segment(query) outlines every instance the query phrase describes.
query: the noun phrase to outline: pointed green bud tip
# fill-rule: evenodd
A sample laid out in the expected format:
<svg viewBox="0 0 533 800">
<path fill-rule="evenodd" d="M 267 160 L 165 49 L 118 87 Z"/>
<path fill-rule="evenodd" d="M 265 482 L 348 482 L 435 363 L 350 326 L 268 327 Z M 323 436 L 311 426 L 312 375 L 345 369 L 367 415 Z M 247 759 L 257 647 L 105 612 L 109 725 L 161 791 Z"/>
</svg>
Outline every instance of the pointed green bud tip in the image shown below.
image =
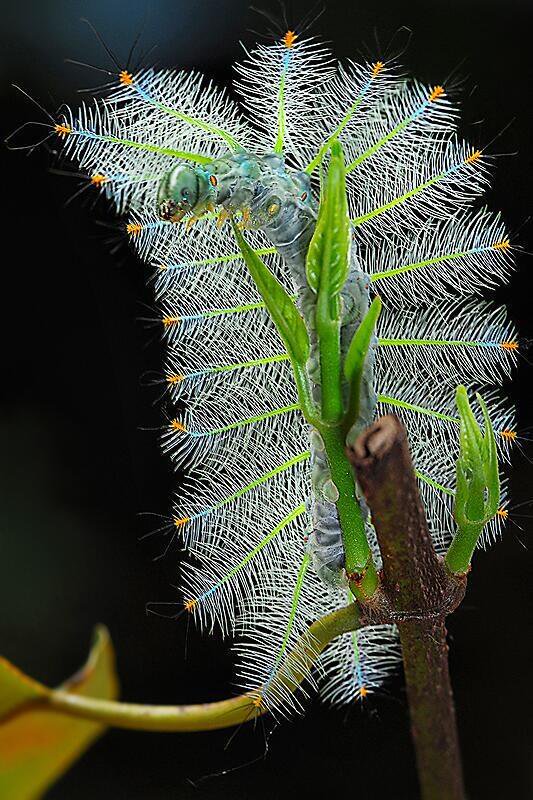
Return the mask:
<svg viewBox="0 0 533 800">
<path fill-rule="evenodd" d="M 336 141 L 331 144 L 330 152 L 331 156 L 326 174 L 322 183 L 318 217 L 314 233 L 309 246 L 306 261 L 306 273 L 308 285 L 314 293 L 329 301 L 322 311 L 322 316 L 338 316 L 340 311 L 339 304 L 331 301 L 336 299 L 343 287 L 348 275 L 351 232 L 346 186 L 344 157 L 340 143 Z"/>
<path fill-rule="evenodd" d="M 337 138 L 331 145 L 331 155 L 334 157 L 343 157 L 343 152 L 342 147 L 340 142 Z"/>
<path fill-rule="evenodd" d="M 496 445 L 494 433 L 486 405 L 480 395 L 476 394 L 476 399 L 482 411 L 483 419 L 483 430 L 478 422 L 470 404 L 465 386 L 458 386 L 456 393 L 456 403 L 460 418 L 459 455 L 456 466 L 456 488 L 454 508 L 454 515 L 458 530 L 446 557 L 446 561 L 453 572 L 464 572 L 468 568 L 473 552 L 484 527 L 496 515 L 500 501 L 500 486 Z"/>
<path fill-rule="evenodd" d="M 486 524 L 496 513 L 499 507 L 500 493 L 498 465 L 495 438 L 487 407 L 480 395 L 475 395 L 483 414 L 484 432 L 480 427 L 470 405 L 465 387 L 459 385 L 456 395 L 456 402 L 460 417 L 460 450 L 457 469 L 456 519 L 472 524 Z"/>
</svg>

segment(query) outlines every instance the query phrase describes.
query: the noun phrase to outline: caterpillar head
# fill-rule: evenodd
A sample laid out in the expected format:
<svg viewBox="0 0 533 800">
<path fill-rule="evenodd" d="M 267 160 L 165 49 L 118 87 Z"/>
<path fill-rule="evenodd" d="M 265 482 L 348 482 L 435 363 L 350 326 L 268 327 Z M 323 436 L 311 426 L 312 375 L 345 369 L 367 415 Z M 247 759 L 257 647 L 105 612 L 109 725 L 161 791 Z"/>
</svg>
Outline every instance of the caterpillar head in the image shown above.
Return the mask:
<svg viewBox="0 0 533 800">
<path fill-rule="evenodd" d="M 178 222 L 188 214 L 199 216 L 206 211 L 212 192 L 212 186 L 209 180 L 209 174 L 198 168 L 194 168 L 184 165 L 179 165 L 165 175 L 161 182 L 158 195 L 158 210 L 162 219 L 174 222 Z"/>
</svg>

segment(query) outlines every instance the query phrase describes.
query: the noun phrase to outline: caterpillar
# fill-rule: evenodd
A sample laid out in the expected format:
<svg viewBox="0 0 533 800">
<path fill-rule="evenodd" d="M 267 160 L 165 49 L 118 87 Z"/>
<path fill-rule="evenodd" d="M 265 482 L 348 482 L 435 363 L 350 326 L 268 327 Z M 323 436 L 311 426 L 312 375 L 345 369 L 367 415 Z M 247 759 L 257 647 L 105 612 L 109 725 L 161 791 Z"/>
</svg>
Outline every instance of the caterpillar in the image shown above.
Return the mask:
<svg viewBox="0 0 533 800">
<path fill-rule="evenodd" d="M 309 309 L 315 301 L 306 279 L 305 260 L 320 206 L 320 174 L 333 142 L 342 142 L 351 222 L 350 272 L 342 291 L 341 347 L 344 351 L 377 292 L 384 306 L 365 365 L 359 417 L 347 436 L 349 442 L 375 415 L 395 411 L 405 424 L 432 536 L 441 553 L 451 541 L 459 421 L 452 403 L 457 382 L 482 391 L 490 407 L 503 465 L 516 436 L 512 409 L 499 387 L 516 360 L 518 344 L 504 308 L 493 308 L 483 294 L 506 280 L 512 265 L 512 247 L 500 216 L 478 202 L 488 185 L 489 156 L 458 138 L 456 107 L 442 85 L 428 86 L 405 78 L 393 62 L 338 64 L 322 43 L 289 30 L 280 42 L 255 47 L 237 67 L 236 89 L 243 106 L 193 72 L 143 69 L 134 74 L 124 69 L 101 97 L 73 112 L 67 109 L 55 126 L 66 156 L 127 216 L 126 231 L 141 260 L 150 265 L 167 353 L 163 381 L 169 406 L 169 419 L 162 436 L 163 449 L 187 476 L 177 488 L 168 542 L 182 542 L 189 556 L 181 563 L 183 606 L 207 631 L 216 628 L 235 641 L 239 685 L 257 693 L 257 704 L 283 715 L 302 706 L 302 694 L 294 694 L 284 655 L 299 642 L 309 623 L 350 601 L 336 503 L 338 496 L 320 435 L 304 421 L 286 348 L 247 269 L 226 219 L 238 218 L 246 240 L 292 296 L 308 326 L 312 346 L 308 367 L 317 399 L 322 388 Z M 393 625 L 369 626 L 337 638 L 320 656 L 307 684 L 334 705 L 363 699 L 389 676 L 400 658 Z M 507 515 L 505 500 L 484 534 L 483 544 L 498 536 Z M 382 563 L 372 525 L 361 500 L 367 533 L 375 563 Z"/>
<path fill-rule="evenodd" d="M 283 158 L 274 153 L 259 158 L 240 152 L 216 160 L 205 166 L 177 166 L 163 178 L 159 191 L 159 214 L 164 219 L 179 222 L 189 213 L 189 224 L 193 224 L 205 213 L 221 207 L 221 220 L 239 210 L 243 215 L 247 229 L 261 229 L 289 269 L 292 282 L 297 293 L 296 300 L 307 320 L 312 317 L 310 310 L 316 300 L 306 278 L 306 258 L 311 237 L 316 227 L 316 207 L 308 174 L 302 171 L 292 172 L 286 169 Z M 309 544 L 317 574 L 333 584 L 342 582 L 344 558 L 341 530 L 335 507 L 339 492 L 331 478 L 323 443 L 317 430 L 311 430 L 311 475 L 314 494 L 310 506 L 313 523 Z M 369 284 L 356 259 L 352 257 L 351 270 L 341 293 L 343 316 L 340 334 L 343 355 L 368 308 Z M 354 429 L 359 430 L 371 423 L 376 401 L 370 378 L 373 360 L 366 359 L 359 418 Z M 308 371 L 313 381 L 315 400 L 320 401 L 320 371 L 319 356 L 315 342 L 308 365 Z"/>
</svg>

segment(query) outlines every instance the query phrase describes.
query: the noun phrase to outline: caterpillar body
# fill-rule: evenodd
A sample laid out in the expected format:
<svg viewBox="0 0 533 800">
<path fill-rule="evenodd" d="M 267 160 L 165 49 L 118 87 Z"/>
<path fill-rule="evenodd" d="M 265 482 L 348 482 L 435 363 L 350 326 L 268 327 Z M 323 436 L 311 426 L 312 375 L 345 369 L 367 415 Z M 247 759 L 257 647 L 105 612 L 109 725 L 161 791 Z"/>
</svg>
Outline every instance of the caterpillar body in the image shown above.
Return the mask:
<svg viewBox="0 0 533 800">
<path fill-rule="evenodd" d="M 229 212 L 241 218 L 244 236 L 295 300 L 308 326 L 312 347 L 308 366 L 319 398 L 320 381 L 309 309 L 314 300 L 305 279 L 305 256 L 315 226 L 320 192 L 316 176 L 332 142 L 342 141 L 352 230 L 350 273 L 343 290 L 342 345 L 344 349 L 377 290 L 384 306 L 366 366 L 360 416 L 349 437 L 376 415 L 394 410 L 405 423 L 432 535 L 441 552 L 455 532 L 452 511 L 458 443 L 454 388 L 459 382 L 484 391 L 504 461 L 515 436 L 512 410 L 499 388 L 516 359 L 517 343 L 504 309 L 492 307 L 481 295 L 507 278 L 513 253 L 500 217 L 477 202 L 487 186 L 487 156 L 457 138 L 457 112 L 442 86 L 429 87 L 403 79 L 393 63 L 337 64 L 323 45 L 289 32 L 281 42 L 256 47 L 237 68 L 246 117 L 235 102 L 194 73 L 147 70 L 134 74 L 124 71 L 102 99 L 63 116 L 55 127 L 66 153 L 128 218 L 127 231 L 141 259 L 151 265 L 167 352 L 163 377 L 172 411 L 163 435 L 163 448 L 189 476 L 177 490 L 169 537 L 186 546 L 190 559 L 181 566 L 184 605 L 204 628 L 217 627 L 236 641 L 240 685 L 257 693 L 260 704 L 281 714 L 301 706 L 301 696 L 291 690 L 291 669 L 282 656 L 296 645 L 309 623 L 352 600 L 343 577 L 344 556 L 337 517 L 336 494 L 321 439 L 303 420 L 287 352 L 246 267 L 229 226 L 221 224 Z M 329 702 L 341 705 L 363 697 L 386 678 L 400 658 L 393 626 L 369 626 L 337 638 L 321 655 L 309 679 Z M 485 543 L 497 535 L 507 513 L 504 504 L 487 529 Z M 375 561 L 381 562 L 370 519 L 365 522 Z M 304 652 L 299 667 L 309 672 Z"/>
<path fill-rule="evenodd" d="M 310 179 L 306 172 L 286 170 L 283 157 L 275 153 L 259 157 L 246 153 L 229 154 L 203 167 L 178 166 L 164 177 L 159 188 L 159 213 L 163 219 L 180 222 L 188 213 L 193 224 L 205 213 L 221 206 L 224 214 L 242 213 L 245 227 L 263 231 L 289 269 L 296 296 L 296 302 L 306 320 L 311 320 L 315 296 L 308 284 L 306 274 L 306 255 L 316 224 L 317 205 L 313 196 Z M 313 429 L 310 439 L 313 497 L 309 505 L 313 523 L 309 544 L 317 574 L 328 582 L 339 585 L 343 582 L 344 552 L 341 531 L 335 505 L 339 494 L 331 478 L 323 443 L 318 432 Z M 341 351 L 345 354 L 354 332 L 369 308 L 369 281 L 351 252 L 350 270 L 341 294 L 343 313 L 340 333 Z M 370 424 L 375 410 L 376 397 L 371 380 L 373 357 L 371 353 L 364 366 L 359 418 L 354 427 L 357 431 Z M 320 401 L 320 367 L 314 332 L 310 330 L 312 349 L 308 371 L 314 383 L 315 400 Z"/>
</svg>

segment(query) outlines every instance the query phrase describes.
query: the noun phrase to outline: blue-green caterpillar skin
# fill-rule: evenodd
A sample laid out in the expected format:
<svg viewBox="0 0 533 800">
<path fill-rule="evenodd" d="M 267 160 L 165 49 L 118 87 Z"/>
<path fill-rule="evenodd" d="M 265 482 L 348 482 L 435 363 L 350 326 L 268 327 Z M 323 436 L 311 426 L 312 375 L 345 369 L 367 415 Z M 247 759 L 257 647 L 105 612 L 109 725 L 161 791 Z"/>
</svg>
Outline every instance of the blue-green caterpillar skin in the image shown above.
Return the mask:
<svg viewBox="0 0 533 800">
<path fill-rule="evenodd" d="M 306 255 L 315 229 L 318 209 L 312 191 L 309 176 L 304 172 L 287 169 L 283 158 L 275 153 L 258 157 L 244 152 L 219 158 L 206 167 L 178 166 L 164 177 L 159 190 L 159 213 L 165 219 L 178 222 L 189 213 L 197 218 L 219 206 L 228 214 L 243 213 L 245 226 L 265 233 L 290 270 L 299 307 L 308 327 L 311 344 L 308 372 L 313 384 L 314 400 L 320 402 L 320 366 L 315 333 L 313 329 L 315 295 L 308 285 L 306 277 Z M 313 528 L 309 538 L 309 546 L 316 572 L 322 580 L 334 585 L 342 585 L 345 556 L 336 506 L 338 491 L 331 479 L 327 458 L 318 433 L 313 430 L 311 437 L 311 458 L 313 497 L 308 501 Z M 345 354 L 356 329 L 368 309 L 369 301 L 369 278 L 362 270 L 355 251 L 352 247 L 349 274 L 341 293 L 342 310 L 341 351 Z M 359 418 L 347 436 L 349 442 L 372 421 L 376 405 L 376 395 L 372 385 L 373 351 L 371 347 L 363 375 Z"/>
<path fill-rule="evenodd" d="M 305 286 L 305 259 L 316 222 L 317 207 L 312 194 L 309 176 L 303 172 L 287 170 L 283 158 L 274 153 L 259 157 L 247 153 L 229 154 L 204 167 L 179 166 L 165 176 L 161 184 L 159 196 L 159 208 L 162 218 L 179 222 L 188 212 L 198 217 L 218 205 L 228 213 L 243 211 L 247 214 L 247 227 L 263 230 L 284 259 L 298 288 Z"/>
</svg>

